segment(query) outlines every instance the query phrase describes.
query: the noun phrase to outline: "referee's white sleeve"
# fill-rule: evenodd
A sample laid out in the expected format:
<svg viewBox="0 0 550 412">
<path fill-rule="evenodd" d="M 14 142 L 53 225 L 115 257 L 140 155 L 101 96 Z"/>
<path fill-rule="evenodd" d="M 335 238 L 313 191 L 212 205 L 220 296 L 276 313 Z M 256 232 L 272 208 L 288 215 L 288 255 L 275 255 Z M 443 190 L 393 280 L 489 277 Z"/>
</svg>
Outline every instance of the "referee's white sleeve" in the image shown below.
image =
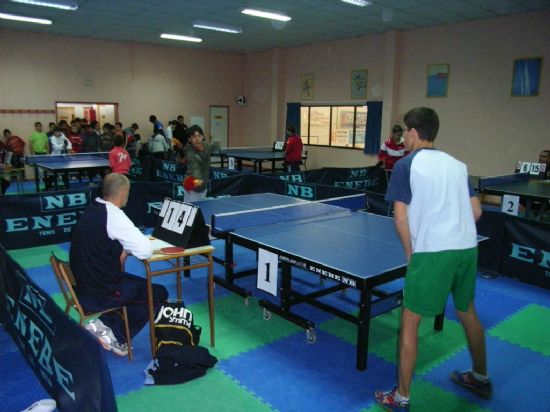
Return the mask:
<svg viewBox="0 0 550 412">
<path fill-rule="evenodd" d="M 145 259 L 151 257 L 153 252 L 150 239 L 141 232 L 125 214 L 122 210 L 111 204 L 107 204 L 107 233 L 110 238 L 118 240 L 122 245 L 125 250 L 140 259 Z"/>
</svg>

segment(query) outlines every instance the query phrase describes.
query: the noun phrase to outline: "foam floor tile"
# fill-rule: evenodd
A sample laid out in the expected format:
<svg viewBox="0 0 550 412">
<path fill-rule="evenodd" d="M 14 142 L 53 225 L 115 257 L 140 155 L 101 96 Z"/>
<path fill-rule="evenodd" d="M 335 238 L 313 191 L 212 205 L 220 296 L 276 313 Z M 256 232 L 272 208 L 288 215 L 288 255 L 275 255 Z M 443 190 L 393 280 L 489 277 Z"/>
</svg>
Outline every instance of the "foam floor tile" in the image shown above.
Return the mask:
<svg viewBox="0 0 550 412">
<path fill-rule="evenodd" d="M 319 331 L 316 344 L 307 344 L 302 334 L 294 335 L 220 362 L 219 368 L 265 400 L 276 409 L 283 411 L 330 411 L 359 410 L 372 403 L 374 390 L 380 387 L 388 387 L 395 383 L 395 366 L 375 356 L 368 356 L 368 371 L 360 372 L 355 369 L 355 347 L 332 335 Z"/>
<path fill-rule="evenodd" d="M 448 360 L 422 377 L 446 391 L 451 392 L 468 401 L 497 412 L 503 411 L 510 412 L 522 412 L 527 410 L 538 411 L 548 410 L 547 381 L 550 364 L 550 358 L 494 337 L 487 336 L 488 367 L 493 386 L 493 396 L 490 400 L 483 399 L 453 383 L 450 378 L 450 373 L 454 370 L 462 370 L 470 368 L 471 362 L 468 350 L 464 349 Z M 538 392 L 538 396 L 533 396 L 533 391 Z M 525 393 L 532 396 L 525 397 Z"/>
<path fill-rule="evenodd" d="M 209 412 L 214 411 L 235 412 L 250 411 L 265 412 L 273 410 L 260 399 L 241 386 L 238 381 L 232 379 L 216 369 L 210 369 L 204 377 L 183 384 L 175 385 L 146 387 L 139 391 L 117 397 L 117 405 L 120 412 L 182 411 L 197 412 Z"/>
<path fill-rule="evenodd" d="M 489 334 L 512 343 L 531 350 L 539 352 L 546 356 L 550 356 L 550 328 L 547 326 L 550 319 L 550 308 L 539 306 L 540 305 L 531 304 L 511 316 L 495 327 L 488 331 Z"/>
<path fill-rule="evenodd" d="M 464 334 L 461 326 L 452 320 L 445 319 L 443 331 L 437 333 L 433 328 L 433 318 L 424 318 L 421 323 L 419 331 L 419 342 L 420 348 L 417 361 L 416 372 L 420 374 L 434 367 L 463 347 L 466 343 Z M 397 357 L 398 339 L 400 316 L 401 311 L 396 309 L 391 312 L 376 317 L 371 320 L 369 336 L 369 351 L 395 365 Z M 336 318 L 321 325 L 321 329 L 340 337 L 350 343 L 355 345 L 357 333 L 356 327 L 350 323 Z"/>
<path fill-rule="evenodd" d="M 42 266 L 49 264 L 49 260 L 52 252 L 58 257 L 65 260 L 68 260 L 68 252 L 57 245 L 47 245 L 45 246 L 41 246 L 23 249 L 16 249 L 8 251 L 8 254 L 18 263 L 24 268 L 27 269 L 35 267 Z"/>
<path fill-rule="evenodd" d="M 202 326 L 201 344 L 205 346 L 219 359 L 225 359 L 256 348 L 302 330 L 291 323 L 274 315 L 270 321 L 264 321 L 262 312 L 255 299 L 251 298 L 247 306 L 241 297 L 232 294 L 215 301 L 215 325 L 216 347 L 211 349 L 208 345 L 210 340 L 208 309 L 207 302 L 190 306 L 197 323 Z"/>
<path fill-rule="evenodd" d="M 47 293 L 51 295 L 60 292 L 59 285 L 55 275 L 53 269 L 50 264 L 40 266 L 32 267 L 26 270 L 27 275 L 41 288 Z"/>
</svg>

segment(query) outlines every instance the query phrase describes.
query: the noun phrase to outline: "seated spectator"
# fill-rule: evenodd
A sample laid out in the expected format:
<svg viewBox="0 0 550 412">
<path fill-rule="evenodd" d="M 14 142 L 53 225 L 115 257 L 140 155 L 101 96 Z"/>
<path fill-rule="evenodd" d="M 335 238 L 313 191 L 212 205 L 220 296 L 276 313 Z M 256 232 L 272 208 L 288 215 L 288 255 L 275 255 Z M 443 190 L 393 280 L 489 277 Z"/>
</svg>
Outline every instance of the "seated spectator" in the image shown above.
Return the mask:
<svg viewBox="0 0 550 412">
<path fill-rule="evenodd" d="M 124 139 L 120 135 L 114 136 L 114 147 L 109 153 L 109 165 L 113 173 L 117 173 L 125 175 L 128 175 L 130 169 L 132 164 L 130 156 L 127 150 L 123 148 Z"/>
<path fill-rule="evenodd" d="M 139 230 L 121 209 L 127 205 L 130 189 L 130 182 L 126 176 L 112 172 L 105 177 L 102 188 L 102 198 L 96 198 L 85 210 L 73 229 L 70 250 L 70 265 L 78 286 L 75 291 L 83 308 L 89 311 L 99 311 L 124 304 L 127 308 L 130 334 L 133 338 L 148 322 L 147 283 L 146 278 L 132 275 L 124 271 L 124 263 L 128 255 L 133 255 L 139 259 L 149 258 L 153 252 L 150 240 L 144 235 Z M 126 356 L 128 352 L 122 317 L 117 313 L 109 312 L 90 322 L 85 328 L 96 336 L 103 348 L 121 356 Z M 156 311 L 169 296 L 165 286 L 152 284 L 154 306 Z"/>
<path fill-rule="evenodd" d="M 544 178 L 546 179 L 550 179 L 550 150 L 543 150 L 539 155 L 539 163 L 547 165 L 546 166 Z"/>
</svg>

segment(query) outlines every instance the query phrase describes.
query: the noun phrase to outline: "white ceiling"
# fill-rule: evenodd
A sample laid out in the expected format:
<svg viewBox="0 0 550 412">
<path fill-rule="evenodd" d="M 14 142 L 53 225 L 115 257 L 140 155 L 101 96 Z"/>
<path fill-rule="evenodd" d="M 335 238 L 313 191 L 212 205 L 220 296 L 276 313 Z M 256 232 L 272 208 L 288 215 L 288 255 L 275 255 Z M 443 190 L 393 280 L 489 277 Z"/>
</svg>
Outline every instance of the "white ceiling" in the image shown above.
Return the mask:
<svg viewBox="0 0 550 412">
<path fill-rule="evenodd" d="M 255 52 L 278 47 L 289 47 L 329 40 L 343 39 L 396 29 L 403 30 L 522 13 L 550 8 L 550 0 L 373 0 L 372 6 L 358 7 L 344 3 L 339 0 L 134 0 L 75 0 L 79 5 L 78 11 L 66 11 L 43 7 L 14 3 L 9 0 L 0 0 L 0 12 L 50 19 L 54 24 L 46 26 L 0 19 L 0 28 L 31 31 L 76 37 L 125 41 L 228 52 Z M 283 13 L 293 18 L 289 23 L 275 22 L 242 14 L 241 10 L 246 7 L 264 9 Z M 193 28 L 192 23 L 197 20 L 202 20 L 242 27 L 242 34 L 231 34 Z M 192 43 L 161 39 L 161 32 L 202 37 L 203 43 Z"/>
</svg>

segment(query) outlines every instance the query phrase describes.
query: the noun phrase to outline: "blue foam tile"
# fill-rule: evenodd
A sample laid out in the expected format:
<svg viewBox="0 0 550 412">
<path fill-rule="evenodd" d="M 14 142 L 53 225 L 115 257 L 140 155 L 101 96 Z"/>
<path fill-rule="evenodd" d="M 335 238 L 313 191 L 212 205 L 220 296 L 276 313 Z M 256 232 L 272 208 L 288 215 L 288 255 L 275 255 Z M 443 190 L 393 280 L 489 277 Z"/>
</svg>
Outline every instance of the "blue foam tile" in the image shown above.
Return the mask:
<svg viewBox="0 0 550 412">
<path fill-rule="evenodd" d="M 478 281 L 475 300 L 475 304 L 476 310 L 481 321 L 485 328 L 490 328 L 494 326 L 529 303 L 523 299 L 516 297 L 493 288 L 493 284 L 488 284 L 491 280 L 483 279 L 483 281 Z M 452 298 L 449 298 L 445 312 L 445 316 L 458 322 Z M 493 281 L 499 282 L 498 278 Z"/>
<path fill-rule="evenodd" d="M 392 387 L 395 383 L 395 366 L 373 355 L 369 355 L 367 372 L 360 372 L 355 369 L 355 347 L 327 333 L 317 330 L 317 343 L 311 345 L 306 343 L 304 334 L 299 333 L 234 357 L 219 362 L 218 367 L 275 408 L 282 411 L 329 411 L 358 410 L 369 407 L 374 402 L 373 395 L 375 389 Z"/>
<path fill-rule="evenodd" d="M 517 280 L 517 279 L 502 276 L 491 279 L 478 278 L 478 287 L 484 287 L 485 285 L 495 292 L 497 292 L 512 298 L 520 299 L 528 303 L 538 304 L 543 306 L 550 307 L 550 301 L 548 298 L 549 289 L 546 289 Z"/>
<path fill-rule="evenodd" d="M 547 384 L 550 367 L 550 358 L 537 353 L 506 342 L 494 337 L 487 336 L 488 366 L 493 386 L 493 397 L 488 400 L 483 399 L 453 383 L 449 377 L 452 370 L 464 370 L 469 368 L 471 364 L 470 356 L 466 349 L 459 352 L 453 357 L 422 377 L 432 382 L 436 385 L 469 401 L 494 411 L 521 412 L 528 410 L 539 411 L 548 410 L 548 395 Z"/>
<path fill-rule="evenodd" d="M 48 294 L 55 294 L 60 293 L 59 285 L 58 283 L 52 267 L 48 264 L 46 265 L 29 268 L 25 270 L 28 276 L 41 288 Z"/>
<path fill-rule="evenodd" d="M 3 327 L 0 327 L 0 368 L 0 383 L 2 396 L 0 398 L 0 410 L 5 411 L 20 411 L 25 409 L 33 403 L 41 399 L 46 399 L 51 397 L 45 390 L 21 354 L 19 350 L 5 331 Z"/>
</svg>

